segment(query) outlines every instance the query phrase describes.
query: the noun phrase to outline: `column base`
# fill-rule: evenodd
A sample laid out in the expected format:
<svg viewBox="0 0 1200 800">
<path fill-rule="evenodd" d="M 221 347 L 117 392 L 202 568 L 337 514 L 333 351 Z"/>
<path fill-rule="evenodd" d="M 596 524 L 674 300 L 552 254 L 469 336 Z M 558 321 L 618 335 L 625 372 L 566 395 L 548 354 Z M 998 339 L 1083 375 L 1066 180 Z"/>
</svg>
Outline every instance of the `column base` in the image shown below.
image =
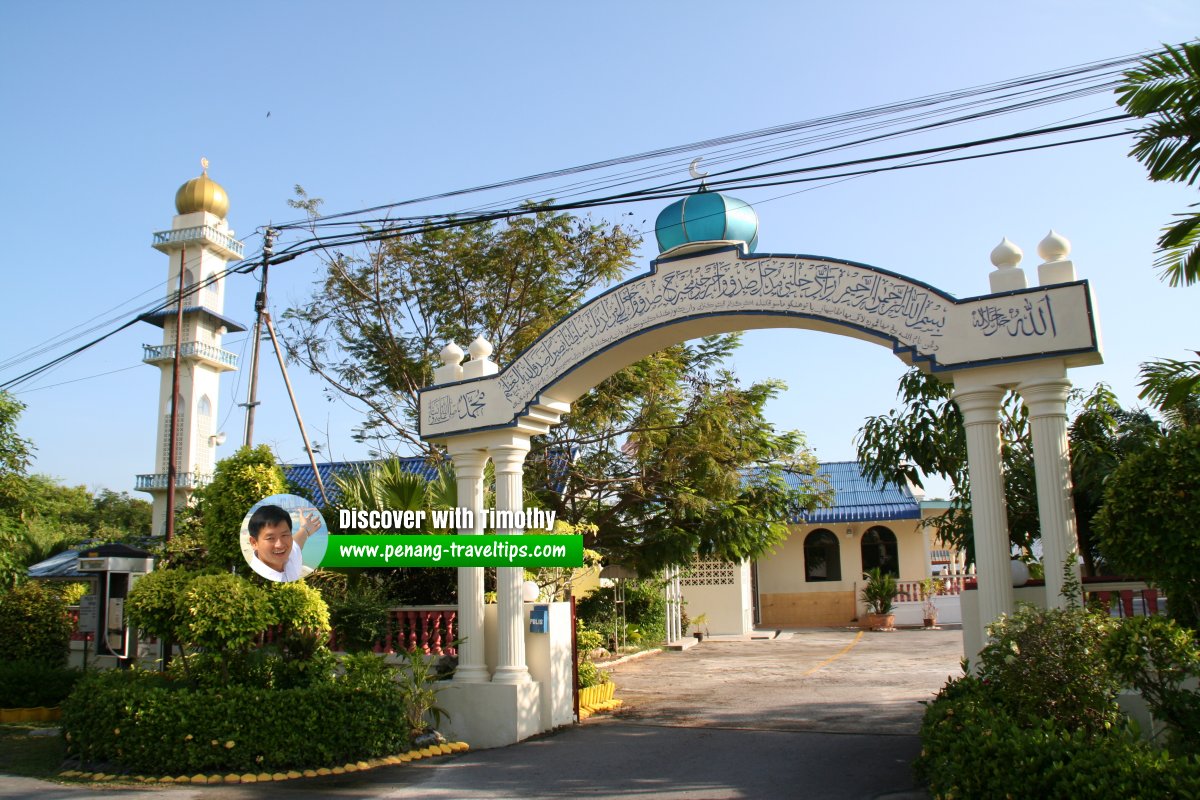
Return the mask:
<svg viewBox="0 0 1200 800">
<path fill-rule="evenodd" d="M 504 666 L 498 667 L 492 677 L 491 682 L 498 684 L 506 684 L 515 685 L 529 683 L 533 680 L 527 667 L 523 665 L 521 666 Z"/>
<path fill-rule="evenodd" d="M 491 675 L 485 665 L 462 665 L 460 664 L 454 674 L 452 680 L 456 683 L 489 683 L 491 680 Z"/>
</svg>

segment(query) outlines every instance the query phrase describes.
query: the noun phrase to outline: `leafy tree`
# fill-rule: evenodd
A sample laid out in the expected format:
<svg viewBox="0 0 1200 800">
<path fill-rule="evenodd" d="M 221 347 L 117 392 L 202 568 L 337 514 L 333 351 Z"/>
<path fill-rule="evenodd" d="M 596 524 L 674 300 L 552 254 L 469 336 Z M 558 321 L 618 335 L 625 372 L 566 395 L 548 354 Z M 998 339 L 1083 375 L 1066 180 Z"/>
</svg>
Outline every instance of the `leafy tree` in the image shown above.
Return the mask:
<svg viewBox="0 0 1200 800">
<path fill-rule="evenodd" d="M 65 600 L 56 592 L 39 582 L 31 581 L 17 587 L 0 598 L 0 656 L 0 660 L 33 660 L 56 666 L 65 665 L 69 652 L 70 637 L 75 625 L 68 615 Z"/>
<path fill-rule="evenodd" d="M 1079 548 L 1088 574 L 1098 574 L 1104 557 L 1100 549 L 1094 529 L 1094 518 L 1103 505 L 1105 485 L 1115 469 L 1130 456 L 1155 446 L 1163 434 L 1162 426 L 1148 411 L 1124 409 L 1106 384 L 1098 384 L 1089 395 L 1076 390 L 1071 394 L 1078 409 L 1069 426 L 1074 507 Z"/>
<path fill-rule="evenodd" d="M 20 436 L 17 432 L 17 421 L 25 406 L 6 391 L 0 391 L 0 507 L 4 507 L 20 499 L 24 491 L 24 477 L 31 462 L 34 448 L 31 441 Z"/>
<path fill-rule="evenodd" d="M 1130 457 L 1113 472 L 1106 484 L 1104 505 L 1095 521 L 1101 549 L 1116 567 L 1159 584 L 1168 593 L 1170 614 L 1180 622 L 1194 628 L 1200 621 L 1200 586 L 1195 578 L 1200 572 L 1200 528 L 1195 524 L 1200 512 L 1200 428 L 1192 427 L 1172 431 L 1155 447 Z"/>
<path fill-rule="evenodd" d="M 226 568 L 233 566 L 244 568 L 245 564 L 240 547 L 240 528 L 245 515 L 255 503 L 270 495 L 283 493 L 285 484 L 283 473 L 269 447 L 261 445 L 254 448 L 243 447 L 232 456 L 217 463 L 212 481 L 197 493 L 199 500 L 198 511 L 209 562 L 215 566 Z"/>
<path fill-rule="evenodd" d="M 857 436 L 857 456 L 865 474 L 873 479 L 898 483 L 908 481 L 921 488 L 921 475 L 938 475 L 951 482 L 951 506 L 946 514 L 932 521 L 941 539 L 966 553 L 973 561 L 974 551 L 966 438 L 962 416 L 952 399 L 953 387 L 914 368 L 900 378 L 898 393 L 902 407 L 867 419 Z M 1010 544 L 1021 553 L 1030 554 L 1039 532 L 1031 443 L 1027 413 L 1016 394 L 1009 391 L 1001 404 L 1000 428 Z"/>
<path fill-rule="evenodd" d="M 777 432 L 765 421 L 763 406 L 780 388 L 771 382 L 741 388 L 719 365 L 735 348 L 738 337 L 712 337 L 697 344 L 676 346 L 619 372 L 576 403 L 570 416 L 532 453 L 527 485 L 539 489 L 540 500 L 570 524 L 595 526 L 594 549 L 649 571 L 699 555 L 735 559 L 761 554 L 787 535 L 786 522 L 799 508 L 817 503 L 818 490 L 791 491 L 785 487 L 781 470 L 791 467 L 811 476 L 816 467 L 799 434 Z M 389 437 L 439 457 L 416 433 L 417 390 L 430 382 L 440 349 L 449 340 L 464 344 L 481 334 L 491 341 L 497 362 L 510 360 L 579 304 L 588 293 L 616 279 L 630 265 L 637 240 L 629 231 L 531 207 L 528 216 L 503 224 L 473 223 L 387 240 L 360 254 L 337 251 L 325 256 L 325 273 L 309 301 L 285 314 L 288 354 L 326 380 L 332 390 L 361 401 L 368 417 L 356 434 L 362 439 Z M 315 215 L 320 202 L 300 192 L 293 205 Z"/>
<path fill-rule="evenodd" d="M 687 564 L 695 557 L 737 561 L 762 555 L 789 536 L 788 522 L 802 509 L 811 509 L 828 500 L 828 489 L 815 478 L 817 463 L 799 432 L 779 432 L 765 419 L 764 405 L 783 388 L 780 382 L 766 381 L 743 387 L 722 365 L 738 345 L 739 336 L 729 334 L 671 347 L 611 376 L 577 401 L 571 413 L 531 452 L 528 485 L 537 488 L 541 502 L 569 524 L 585 526 L 585 542 L 611 562 L 623 563 L 646 576 L 665 566 Z M 788 488 L 784 471 L 800 474 L 803 489 Z"/>
<path fill-rule="evenodd" d="M 1146 166 L 1151 180 L 1179 182 L 1194 186 L 1200 174 L 1200 42 L 1192 42 L 1176 47 L 1168 46 L 1126 73 L 1117 90 L 1117 102 L 1131 114 L 1148 121 L 1138 133 L 1131 155 Z M 1200 423 L 1200 361 L 1160 359 L 1142 365 L 1141 397 L 1161 409 L 1175 426 Z M 1177 220 L 1164 228 L 1157 242 L 1159 257 L 1155 263 L 1171 286 L 1191 285 L 1200 280 L 1200 212 L 1177 213 Z"/>
<path fill-rule="evenodd" d="M 335 251 L 325 257 L 325 272 L 308 302 L 285 313 L 284 335 L 289 355 L 326 380 L 333 392 L 358 400 L 366 408 L 366 420 L 356 433 L 360 440 L 394 438 L 431 453 L 416 434 L 417 391 L 430 383 L 439 351 L 448 341 L 465 344 L 482 334 L 494 347 L 493 357 L 500 362 L 516 355 L 573 308 L 595 287 L 615 280 L 630 263 L 638 240 L 626 229 L 532 208 L 530 215 L 500 226 L 486 221 L 390 239 L 361 254 Z M 314 214 L 321 203 L 299 189 L 292 205 Z"/>
<path fill-rule="evenodd" d="M 951 482 L 952 504 L 947 514 L 931 521 L 944 541 L 974 557 L 965 433 L 962 417 L 952 399 L 952 387 L 915 369 L 902 376 L 898 393 L 903 406 L 867 420 L 858 435 L 858 457 L 867 476 L 892 481 L 908 480 L 920 487 L 920 475 L 940 475 Z M 1073 416 L 1069 426 L 1074 504 L 1079 548 L 1088 574 L 1098 573 L 1103 557 L 1093 532 L 1093 519 L 1103 503 L 1104 486 L 1109 476 L 1127 457 L 1154 445 L 1163 432 L 1160 425 L 1147 411 L 1123 409 L 1108 386 L 1099 383 L 1088 394 L 1076 389 L 1072 394 Z M 1002 459 L 1011 546 L 1029 556 L 1040 534 L 1031 436 L 1026 412 L 1018 395 L 1010 391 L 1003 400 L 1000 417 Z"/>
<path fill-rule="evenodd" d="M 1151 180 L 1178 182 L 1194 185 L 1200 174 L 1200 41 L 1175 47 L 1168 46 L 1162 51 L 1146 58 L 1135 68 L 1127 72 L 1116 90 L 1118 103 L 1134 116 L 1147 120 L 1147 124 L 1138 132 L 1131 155 L 1147 167 Z M 1200 212 L 1177 214 L 1178 220 L 1165 228 L 1158 241 L 1160 257 L 1156 263 L 1171 286 L 1190 285 L 1200 280 Z"/>
</svg>

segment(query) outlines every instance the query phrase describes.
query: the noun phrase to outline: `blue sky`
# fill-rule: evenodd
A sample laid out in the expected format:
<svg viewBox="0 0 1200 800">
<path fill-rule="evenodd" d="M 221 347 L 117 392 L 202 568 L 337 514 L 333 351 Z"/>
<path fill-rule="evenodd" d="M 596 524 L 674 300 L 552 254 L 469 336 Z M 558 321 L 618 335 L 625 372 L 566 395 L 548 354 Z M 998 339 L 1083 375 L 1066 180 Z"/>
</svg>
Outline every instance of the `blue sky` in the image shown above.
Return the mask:
<svg viewBox="0 0 1200 800">
<path fill-rule="evenodd" d="M 324 199 L 326 211 L 347 210 L 1129 54 L 1200 34 L 1200 6 L 1193 2 L 856 3 L 835 9 L 800 3 L 268 3 L 149 4 L 13 3 L 0 4 L 0 151 L 5 155 L 0 206 L 5 312 L 0 319 L 0 357 L 8 359 L 161 283 L 167 260 L 149 246 L 151 232 L 170 227 L 175 189 L 197 173 L 201 155 L 231 196 L 230 225 L 245 238 L 261 225 L 297 217 L 285 204 L 295 183 Z M 1128 139 L 1117 139 L 1036 153 L 861 178 L 780 198 L 796 189 L 735 192 L 759 211 L 761 251 L 816 254 L 871 264 L 922 280 L 960 297 L 987 293 L 990 250 L 1006 235 L 1026 251 L 1025 268 L 1036 272 L 1036 244 L 1052 227 L 1070 239 L 1078 274 L 1093 281 L 1107 363 L 1071 373 L 1079 387 L 1106 380 L 1127 404 L 1135 403 L 1137 365 L 1156 356 L 1183 357 L 1194 346 L 1195 291 L 1162 285 L 1150 266 L 1157 229 L 1196 199 L 1195 190 L 1146 182 L 1143 168 L 1127 157 Z M 131 489 L 135 474 L 153 471 L 157 368 L 140 364 L 141 344 L 159 342 L 159 330 L 140 323 L 18 391 L 27 408 L 20 428 L 37 446 L 36 470 L 91 488 Z M 890 409 L 903 364 L 885 348 L 828 334 L 785 330 L 750 334 L 735 364 L 744 380 L 779 377 L 791 387 L 770 409 L 777 425 L 804 430 L 823 460 L 852 458 L 852 438 L 865 416 Z M 359 414 L 293 366 L 309 432 L 334 459 L 364 456 L 348 434 Z M 303 449 L 274 362 L 264 360 L 256 438 L 289 462 L 303 460 Z M 920 146 L 1012 132 L 1106 110 L 1111 98 L 1093 98 L 920 141 Z M 319 266 L 310 256 L 272 271 L 271 300 L 275 317 L 305 298 Z M 241 438 L 244 373 L 228 374 L 219 405 L 229 453 Z M 250 324 L 255 280 L 240 275 L 227 287 L 226 315 Z M 663 202 L 601 212 L 614 220 L 627 211 L 649 231 Z M 463 202 L 419 207 L 422 212 L 462 209 Z M 230 336 L 225 347 L 241 353 L 241 336 Z M 650 237 L 638 270 L 655 255 Z"/>
</svg>

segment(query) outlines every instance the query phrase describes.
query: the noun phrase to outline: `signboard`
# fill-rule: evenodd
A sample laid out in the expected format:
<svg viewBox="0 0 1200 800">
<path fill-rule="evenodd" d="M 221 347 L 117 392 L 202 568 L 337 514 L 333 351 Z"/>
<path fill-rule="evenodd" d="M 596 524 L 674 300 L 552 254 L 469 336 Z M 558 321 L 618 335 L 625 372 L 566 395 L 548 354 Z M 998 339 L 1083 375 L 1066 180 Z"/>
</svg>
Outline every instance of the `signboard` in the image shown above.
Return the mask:
<svg viewBox="0 0 1200 800">
<path fill-rule="evenodd" d="M 548 633 L 548 625 L 549 609 L 548 605 L 536 605 L 531 609 L 530 616 L 530 627 L 529 629 L 531 633 Z"/>
<path fill-rule="evenodd" d="M 79 613 L 78 630 L 83 633 L 94 634 L 98 626 L 99 597 L 93 594 L 81 597 L 79 603 Z"/>
</svg>

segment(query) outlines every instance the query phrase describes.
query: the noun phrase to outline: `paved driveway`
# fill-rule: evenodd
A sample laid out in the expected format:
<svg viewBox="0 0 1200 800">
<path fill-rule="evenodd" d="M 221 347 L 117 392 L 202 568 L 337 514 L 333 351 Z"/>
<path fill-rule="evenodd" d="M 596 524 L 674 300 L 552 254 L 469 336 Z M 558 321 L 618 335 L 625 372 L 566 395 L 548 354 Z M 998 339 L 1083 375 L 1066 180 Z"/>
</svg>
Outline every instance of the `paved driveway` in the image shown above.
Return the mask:
<svg viewBox="0 0 1200 800">
<path fill-rule="evenodd" d="M 657 800 L 760 798 L 825 798 L 843 800 L 919 798 L 927 796 L 913 787 L 909 765 L 918 752 L 919 700 L 927 699 L 957 670 L 962 636 L 955 630 L 863 634 L 852 631 L 806 631 L 778 641 L 708 642 L 683 653 L 661 653 L 619 665 L 612 670 L 628 708 L 618 717 L 602 717 L 516 745 L 350 775 L 270 784 L 150 790 L 78 788 L 0 776 L 0 798 L 140 800 L 245 800 L 252 798 L 379 798 L 438 800 L 465 798 L 653 798 Z"/>
<path fill-rule="evenodd" d="M 682 653 L 664 653 L 620 664 L 610 670 L 627 707 L 621 719 L 656 725 L 838 733 L 916 734 L 924 708 L 919 702 L 929 699 L 952 676 L 961 675 L 961 630 L 899 630 L 892 632 L 861 632 L 853 630 L 801 630 L 773 640 L 733 641 L 708 640 Z"/>
</svg>

